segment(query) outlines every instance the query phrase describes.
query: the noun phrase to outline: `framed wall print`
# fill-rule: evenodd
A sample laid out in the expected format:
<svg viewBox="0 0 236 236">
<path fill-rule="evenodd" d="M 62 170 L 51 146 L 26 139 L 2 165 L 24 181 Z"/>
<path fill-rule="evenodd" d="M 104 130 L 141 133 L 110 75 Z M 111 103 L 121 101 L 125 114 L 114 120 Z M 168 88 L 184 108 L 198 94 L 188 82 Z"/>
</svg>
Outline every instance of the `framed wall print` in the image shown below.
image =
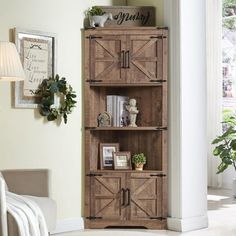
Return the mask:
<svg viewBox="0 0 236 236">
<path fill-rule="evenodd" d="M 131 153 L 129 152 L 114 152 L 113 155 L 114 163 L 114 167 L 115 171 L 117 169 L 123 169 L 130 170 L 132 169 L 131 160 Z"/>
<path fill-rule="evenodd" d="M 100 168 L 103 169 L 113 169 L 114 164 L 113 161 L 113 153 L 119 151 L 119 143 L 100 143 Z"/>
<path fill-rule="evenodd" d="M 25 81 L 15 82 L 14 90 L 15 100 L 15 107 L 24 108 L 37 108 L 39 101 L 40 97 L 36 92 L 39 85 L 43 80 L 55 75 L 56 67 L 56 35 L 54 34 L 45 32 L 15 28 L 14 31 L 15 39 L 15 43 L 20 56 L 21 61 L 26 75 Z"/>
</svg>

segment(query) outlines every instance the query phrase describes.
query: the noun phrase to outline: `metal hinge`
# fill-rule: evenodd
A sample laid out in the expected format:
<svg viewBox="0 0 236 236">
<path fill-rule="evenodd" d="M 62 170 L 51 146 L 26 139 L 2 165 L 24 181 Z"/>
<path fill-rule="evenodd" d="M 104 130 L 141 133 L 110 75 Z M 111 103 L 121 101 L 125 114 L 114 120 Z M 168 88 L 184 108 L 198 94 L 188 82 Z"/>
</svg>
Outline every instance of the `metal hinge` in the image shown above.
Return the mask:
<svg viewBox="0 0 236 236">
<path fill-rule="evenodd" d="M 101 174 L 90 173 L 90 174 L 85 175 L 91 177 L 98 176 L 104 176 Z"/>
<path fill-rule="evenodd" d="M 168 37 L 162 35 L 160 36 L 150 36 L 151 40 L 153 38 L 161 39 L 166 38 Z"/>
<path fill-rule="evenodd" d="M 167 80 L 150 80 L 150 82 L 154 82 L 161 83 L 167 82 Z"/>
<path fill-rule="evenodd" d="M 163 131 L 164 130 L 168 130 L 168 128 L 166 127 L 157 127 L 156 130 Z"/>
<path fill-rule="evenodd" d="M 91 220 L 102 219 L 102 217 L 89 216 L 90 217 L 87 217 L 85 218 Z"/>
<path fill-rule="evenodd" d="M 150 219 L 154 219 L 162 221 L 162 220 L 166 220 L 166 218 L 162 217 L 150 217 Z"/>
<path fill-rule="evenodd" d="M 168 27 L 164 26 L 166 27 L 158 27 L 155 29 L 161 29 L 168 30 Z"/>
<path fill-rule="evenodd" d="M 165 177 L 167 175 L 165 174 L 150 174 L 151 177 Z"/>
<path fill-rule="evenodd" d="M 86 82 L 93 83 L 99 83 L 104 81 L 102 80 L 86 80 Z"/>
<path fill-rule="evenodd" d="M 85 38 L 87 38 L 91 40 L 94 39 L 101 39 L 103 37 L 99 36 L 96 36 L 90 35 Z"/>
</svg>

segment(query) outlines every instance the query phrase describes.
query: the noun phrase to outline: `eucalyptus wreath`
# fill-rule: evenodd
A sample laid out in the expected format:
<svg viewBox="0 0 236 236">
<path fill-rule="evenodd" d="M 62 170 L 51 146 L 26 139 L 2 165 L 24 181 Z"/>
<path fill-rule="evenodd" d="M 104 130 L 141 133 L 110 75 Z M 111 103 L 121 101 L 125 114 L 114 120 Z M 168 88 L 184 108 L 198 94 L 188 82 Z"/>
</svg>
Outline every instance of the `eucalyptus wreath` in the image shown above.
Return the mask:
<svg viewBox="0 0 236 236">
<path fill-rule="evenodd" d="M 49 79 L 44 79 L 40 85 L 39 84 L 39 89 L 37 93 L 41 95 L 41 101 L 39 105 L 39 111 L 42 116 L 46 116 L 48 121 L 52 121 L 57 119 L 63 117 L 65 125 L 67 122 L 67 118 L 68 114 L 71 114 L 76 103 L 76 94 L 72 87 L 69 85 L 64 77 L 60 78 L 58 74 L 54 77 L 50 77 Z M 55 94 L 59 96 L 60 103 L 59 101 L 59 107 L 52 106 L 54 105 L 55 98 Z"/>
</svg>

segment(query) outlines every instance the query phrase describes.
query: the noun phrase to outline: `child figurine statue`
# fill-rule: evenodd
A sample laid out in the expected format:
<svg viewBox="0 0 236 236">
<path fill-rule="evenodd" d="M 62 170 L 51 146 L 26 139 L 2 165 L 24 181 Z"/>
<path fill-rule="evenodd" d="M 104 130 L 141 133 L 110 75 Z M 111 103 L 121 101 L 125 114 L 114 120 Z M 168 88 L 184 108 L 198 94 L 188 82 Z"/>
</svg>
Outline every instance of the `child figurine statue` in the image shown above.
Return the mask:
<svg viewBox="0 0 236 236">
<path fill-rule="evenodd" d="M 126 105 L 126 109 L 129 111 L 130 115 L 130 122 L 129 127 L 137 127 L 136 122 L 137 115 L 139 112 L 137 109 L 136 104 L 136 100 L 134 99 L 130 99 L 129 101 L 129 105 Z"/>
</svg>

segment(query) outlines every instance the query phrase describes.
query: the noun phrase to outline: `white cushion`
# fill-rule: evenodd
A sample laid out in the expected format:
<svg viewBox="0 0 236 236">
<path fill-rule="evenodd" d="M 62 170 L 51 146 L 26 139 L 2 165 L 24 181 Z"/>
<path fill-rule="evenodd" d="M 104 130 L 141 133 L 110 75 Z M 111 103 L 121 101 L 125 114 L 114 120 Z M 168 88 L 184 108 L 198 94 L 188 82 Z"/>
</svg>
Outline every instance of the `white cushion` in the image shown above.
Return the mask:
<svg viewBox="0 0 236 236">
<path fill-rule="evenodd" d="M 48 228 L 49 233 L 50 232 L 54 230 L 56 226 L 57 212 L 57 206 L 55 201 L 49 198 L 45 197 L 39 197 L 33 196 L 25 195 L 23 196 L 35 202 L 40 208 L 45 218 L 46 223 Z"/>
</svg>

